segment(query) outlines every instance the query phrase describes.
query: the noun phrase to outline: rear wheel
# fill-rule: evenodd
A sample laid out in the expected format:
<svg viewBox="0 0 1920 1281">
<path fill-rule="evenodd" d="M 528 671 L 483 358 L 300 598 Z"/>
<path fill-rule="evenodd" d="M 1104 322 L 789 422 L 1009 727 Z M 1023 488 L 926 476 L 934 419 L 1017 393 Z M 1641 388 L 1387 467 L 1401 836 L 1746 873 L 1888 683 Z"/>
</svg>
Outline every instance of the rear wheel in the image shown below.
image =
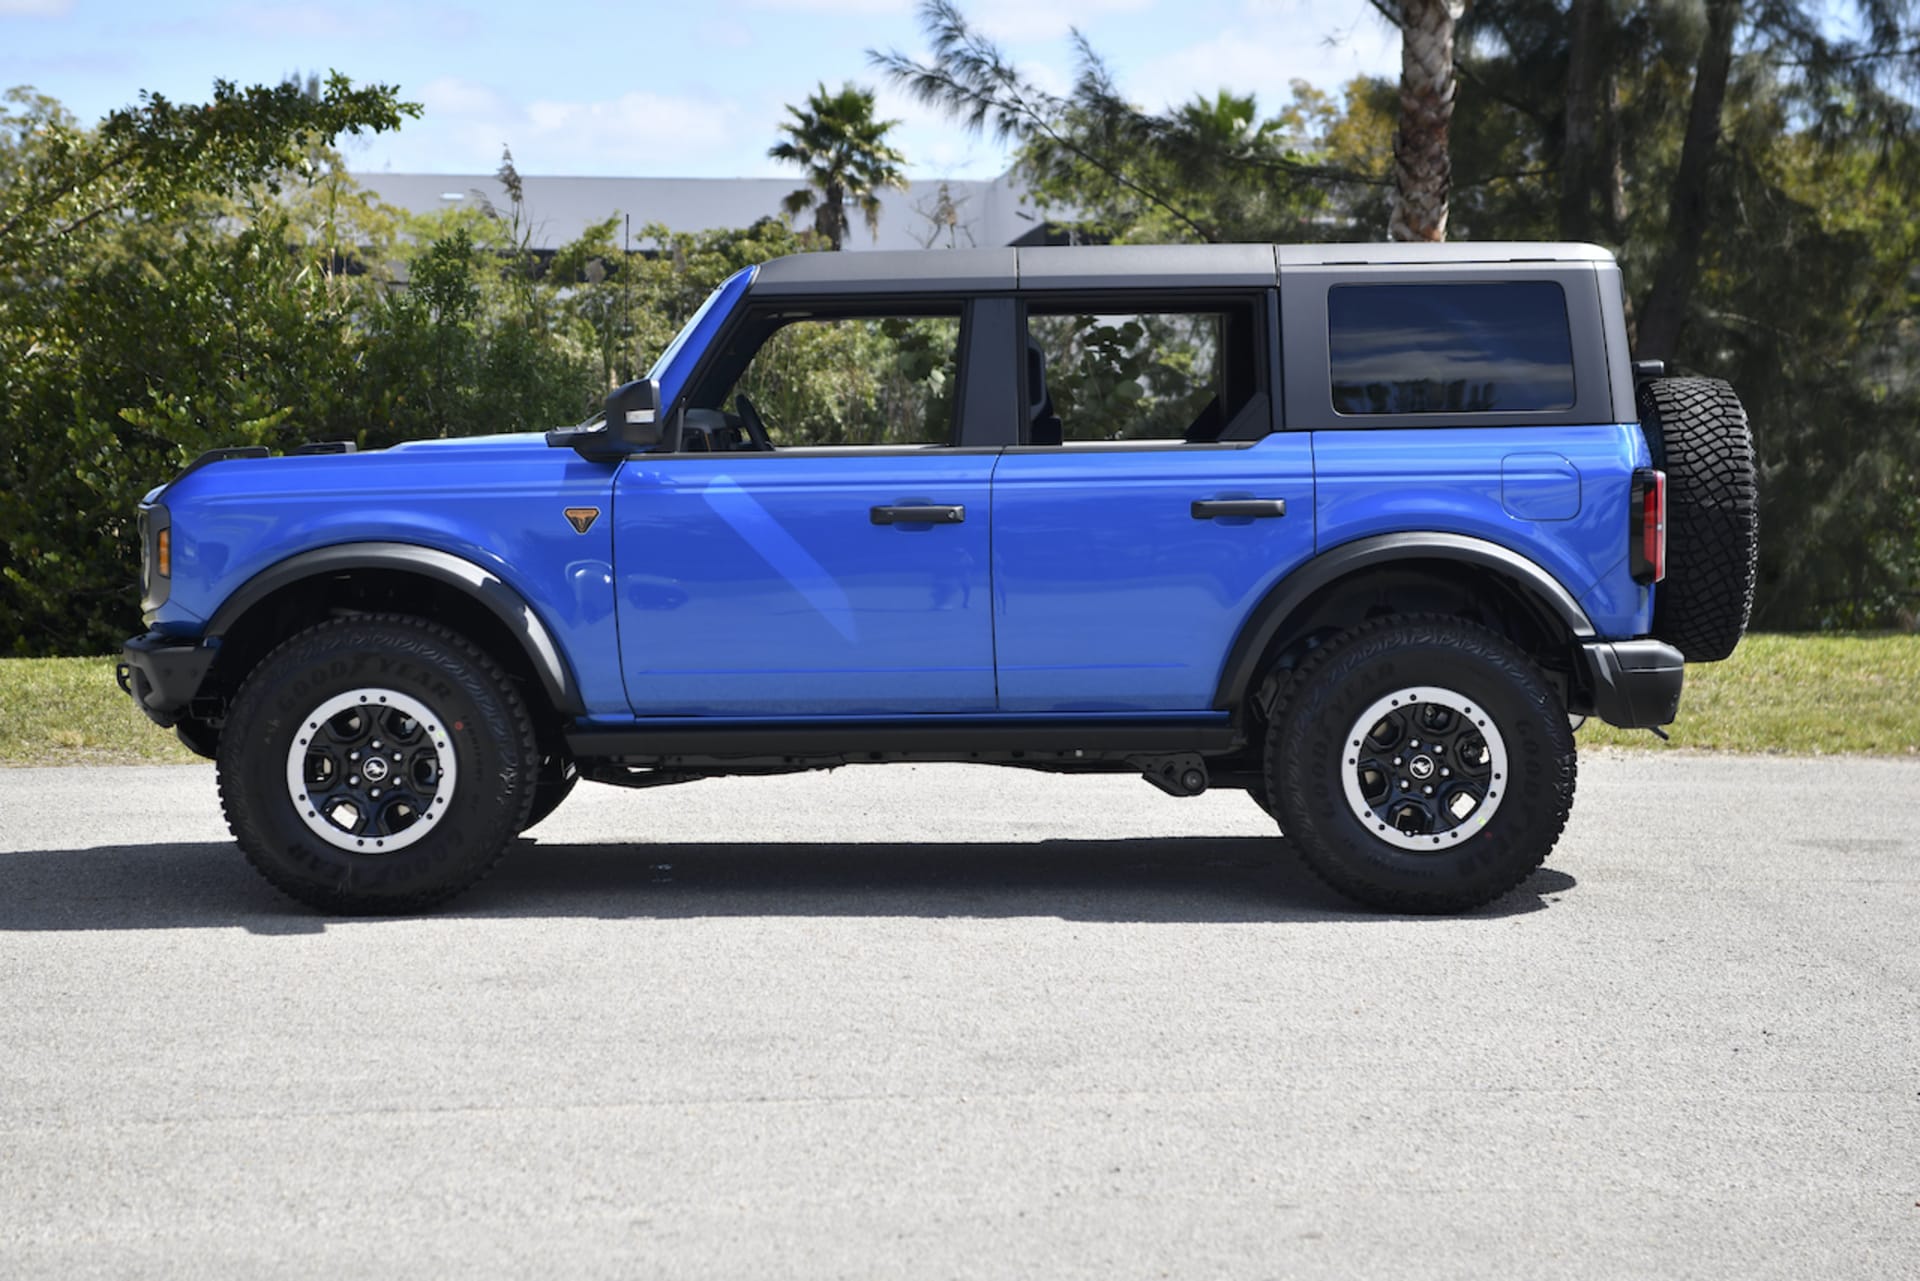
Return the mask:
<svg viewBox="0 0 1920 1281">
<path fill-rule="evenodd" d="M 537 758 L 530 718 L 512 683 L 487 654 L 444 627 L 399 615 L 363 615 L 333 620 L 296 635 L 267 656 L 245 680 L 219 742 L 218 768 L 222 803 L 242 852 L 269 882 L 304 903 L 332 913 L 407 913 L 445 900 L 484 877 L 524 825 L 534 795 Z"/>
<path fill-rule="evenodd" d="M 1565 825 L 1574 793 L 1575 751 L 1564 708 L 1533 663 L 1501 636 L 1442 616 L 1384 620 L 1349 630 L 1312 653 L 1270 728 L 1267 747 L 1268 790 L 1282 828 L 1310 868 L 1340 892 L 1372 908 L 1407 912 L 1457 912 L 1489 902 L 1515 886 L 1543 862 Z"/>
</svg>

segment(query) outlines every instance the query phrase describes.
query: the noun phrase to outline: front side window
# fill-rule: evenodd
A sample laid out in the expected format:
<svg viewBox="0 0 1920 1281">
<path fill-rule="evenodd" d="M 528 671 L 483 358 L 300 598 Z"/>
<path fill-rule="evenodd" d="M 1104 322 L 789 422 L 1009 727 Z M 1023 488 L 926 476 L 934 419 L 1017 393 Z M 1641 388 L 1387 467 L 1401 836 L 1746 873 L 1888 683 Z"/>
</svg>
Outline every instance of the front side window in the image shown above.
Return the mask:
<svg viewBox="0 0 1920 1281">
<path fill-rule="evenodd" d="M 1573 357 L 1565 295 L 1558 283 L 1544 282 L 1342 285 L 1327 291 L 1331 393 L 1334 410 L 1344 415 L 1553 411 L 1571 409 L 1575 401 Z"/>
<path fill-rule="evenodd" d="M 712 408 L 735 420 L 757 419 L 772 447 L 945 445 L 953 443 L 961 324 L 959 314 L 777 317 L 740 374 Z"/>
<path fill-rule="evenodd" d="M 1027 317 L 1028 443 L 1037 444 L 1134 440 L 1216 441 L 1256 393 L 1252 307 L 1234 307 L 1218 310 L 1098 311 L 1034 304 Z"/>
</svg>

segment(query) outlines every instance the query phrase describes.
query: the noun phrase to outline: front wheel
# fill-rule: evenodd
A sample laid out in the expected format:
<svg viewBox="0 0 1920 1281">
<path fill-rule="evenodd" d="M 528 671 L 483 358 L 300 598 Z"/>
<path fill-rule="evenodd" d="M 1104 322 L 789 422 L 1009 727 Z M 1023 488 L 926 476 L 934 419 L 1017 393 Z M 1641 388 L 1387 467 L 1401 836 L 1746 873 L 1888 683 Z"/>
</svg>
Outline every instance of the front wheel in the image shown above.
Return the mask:
<svg viewBox="0 0 1920 1281">
<path fill-rule="evenodd" d="M 267 880 L 295 899 L 325 911 L 352 914 L 412 912 L 445 900 L 484 877 L 524 825 L 535 793 L 538 759 L 531 720 L 512 683 L 489 656 L 447 628 L 402 615 L 360 615 L 336 619 L 297 634 L 268 655 L 246 678 L 218 743 L 218 770 L 222 805 L 245 857 Z"/>
<path fill-rule="evenodd" d="M 1281 827 L 1313 871 L 1345 895 L 1379 910 L 1429 913 L 1461 911 L 1487 903 L 1513 888 L 1543 862 L 1564 828 L 1575 790 L 1575 749 L 1563 706 L 1531 660 L 1498 634 L 1443 616 L 1380 620 L 1352 629 L 1312 652 L 1269 730 L 1267 748 L 1268 787 Z"/>
<path fill-rule="evenodd" d="M 523 830 L 536 826 L 553 813 L 570 794 L 579 781 L 580 775 L 576 764 L 571 757 L 557 752 L 540 756 L 531 807 L 523 826 Z"/>
</svg>

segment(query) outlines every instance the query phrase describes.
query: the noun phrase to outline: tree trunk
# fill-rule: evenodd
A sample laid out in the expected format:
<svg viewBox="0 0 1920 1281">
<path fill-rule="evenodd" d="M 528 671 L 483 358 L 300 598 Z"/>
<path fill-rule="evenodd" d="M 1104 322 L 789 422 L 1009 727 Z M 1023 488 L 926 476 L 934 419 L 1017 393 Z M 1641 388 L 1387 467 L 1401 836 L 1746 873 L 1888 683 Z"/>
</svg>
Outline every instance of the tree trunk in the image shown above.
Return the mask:
<svg viewBox="0 0 1920 1281">
<path fill-rule="evenodd" d="M 1651 359 L 1671 359 L 1698 279 L 1700 252 L 1708 219 L 1708 179 L 1720 136 L 1720 118 L 1730 71 L 1734 36 L 1741 16 L 1742 0 L 1709 0 L 1707 31 L 1702 44 L 1681 157 L 1672 192 L 1667 234 L 1667 249 L 1638 322 L 1639 356 Z"/>
<path fill-rule="evenodd" d="M 1607 236 L 1617 244 L 1624 239 L 1626 223 L 1629 215 L 1621 117 L 1622 95 L 1613 61 L 1610 57 L 1603 78 L 1602 95 L 1606 108 L 1605 137 L 1607 196 Z"/>
<path fill-rule="evenodd" d="M 842 250 L 847 231 L 847 219 L 844 205 L 845 191 L 839 183 L 828 182 L 824 187 L 815 217 L 815 230 L 827 239 L 833 252 Z"/>
<path fill-rule="evenodd" d="M 1569 52 L 1562 152 L 1560 162 L 1560 235 L 1567 241 L 1588 241 L 1594 238 L 1593 193 L 1596 164 L 1601 72 L 1606 60 L 1603 44 L 1607 0 L 1572 0 L 1569 16 Z"/>
<path fill-rule="evenodd" d="M 1446 235 L 1451 172 L 1448 138 L 1456 90 L 1454 67 L 1454 28 L 1464 9 L 1464 0 L 1403 0 L 1402 11 L 1402 69 L 1399 122 L 1394 139 L 1396 193 L 1389 224 L 1389 237 L 1396 241 L 1443 241 Z"/>
</svg>

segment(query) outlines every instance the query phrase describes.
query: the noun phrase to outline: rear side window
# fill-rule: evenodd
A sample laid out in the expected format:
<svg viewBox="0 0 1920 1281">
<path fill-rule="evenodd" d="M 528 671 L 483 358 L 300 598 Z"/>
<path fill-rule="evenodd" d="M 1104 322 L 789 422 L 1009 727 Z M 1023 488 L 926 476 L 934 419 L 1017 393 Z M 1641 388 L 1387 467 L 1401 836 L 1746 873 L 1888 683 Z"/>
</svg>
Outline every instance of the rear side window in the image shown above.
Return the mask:
<svg viewBox="0 0 1920 1281">
<path fill-rule="evenodd" d="M 1327 291 L 1332 405 L 1342 415 L 1553 411 L 1571 409 L 1575 400 L 1573 357 L 1565 295 L 1557 282 L 1341 285 Z"/>
</svg>

